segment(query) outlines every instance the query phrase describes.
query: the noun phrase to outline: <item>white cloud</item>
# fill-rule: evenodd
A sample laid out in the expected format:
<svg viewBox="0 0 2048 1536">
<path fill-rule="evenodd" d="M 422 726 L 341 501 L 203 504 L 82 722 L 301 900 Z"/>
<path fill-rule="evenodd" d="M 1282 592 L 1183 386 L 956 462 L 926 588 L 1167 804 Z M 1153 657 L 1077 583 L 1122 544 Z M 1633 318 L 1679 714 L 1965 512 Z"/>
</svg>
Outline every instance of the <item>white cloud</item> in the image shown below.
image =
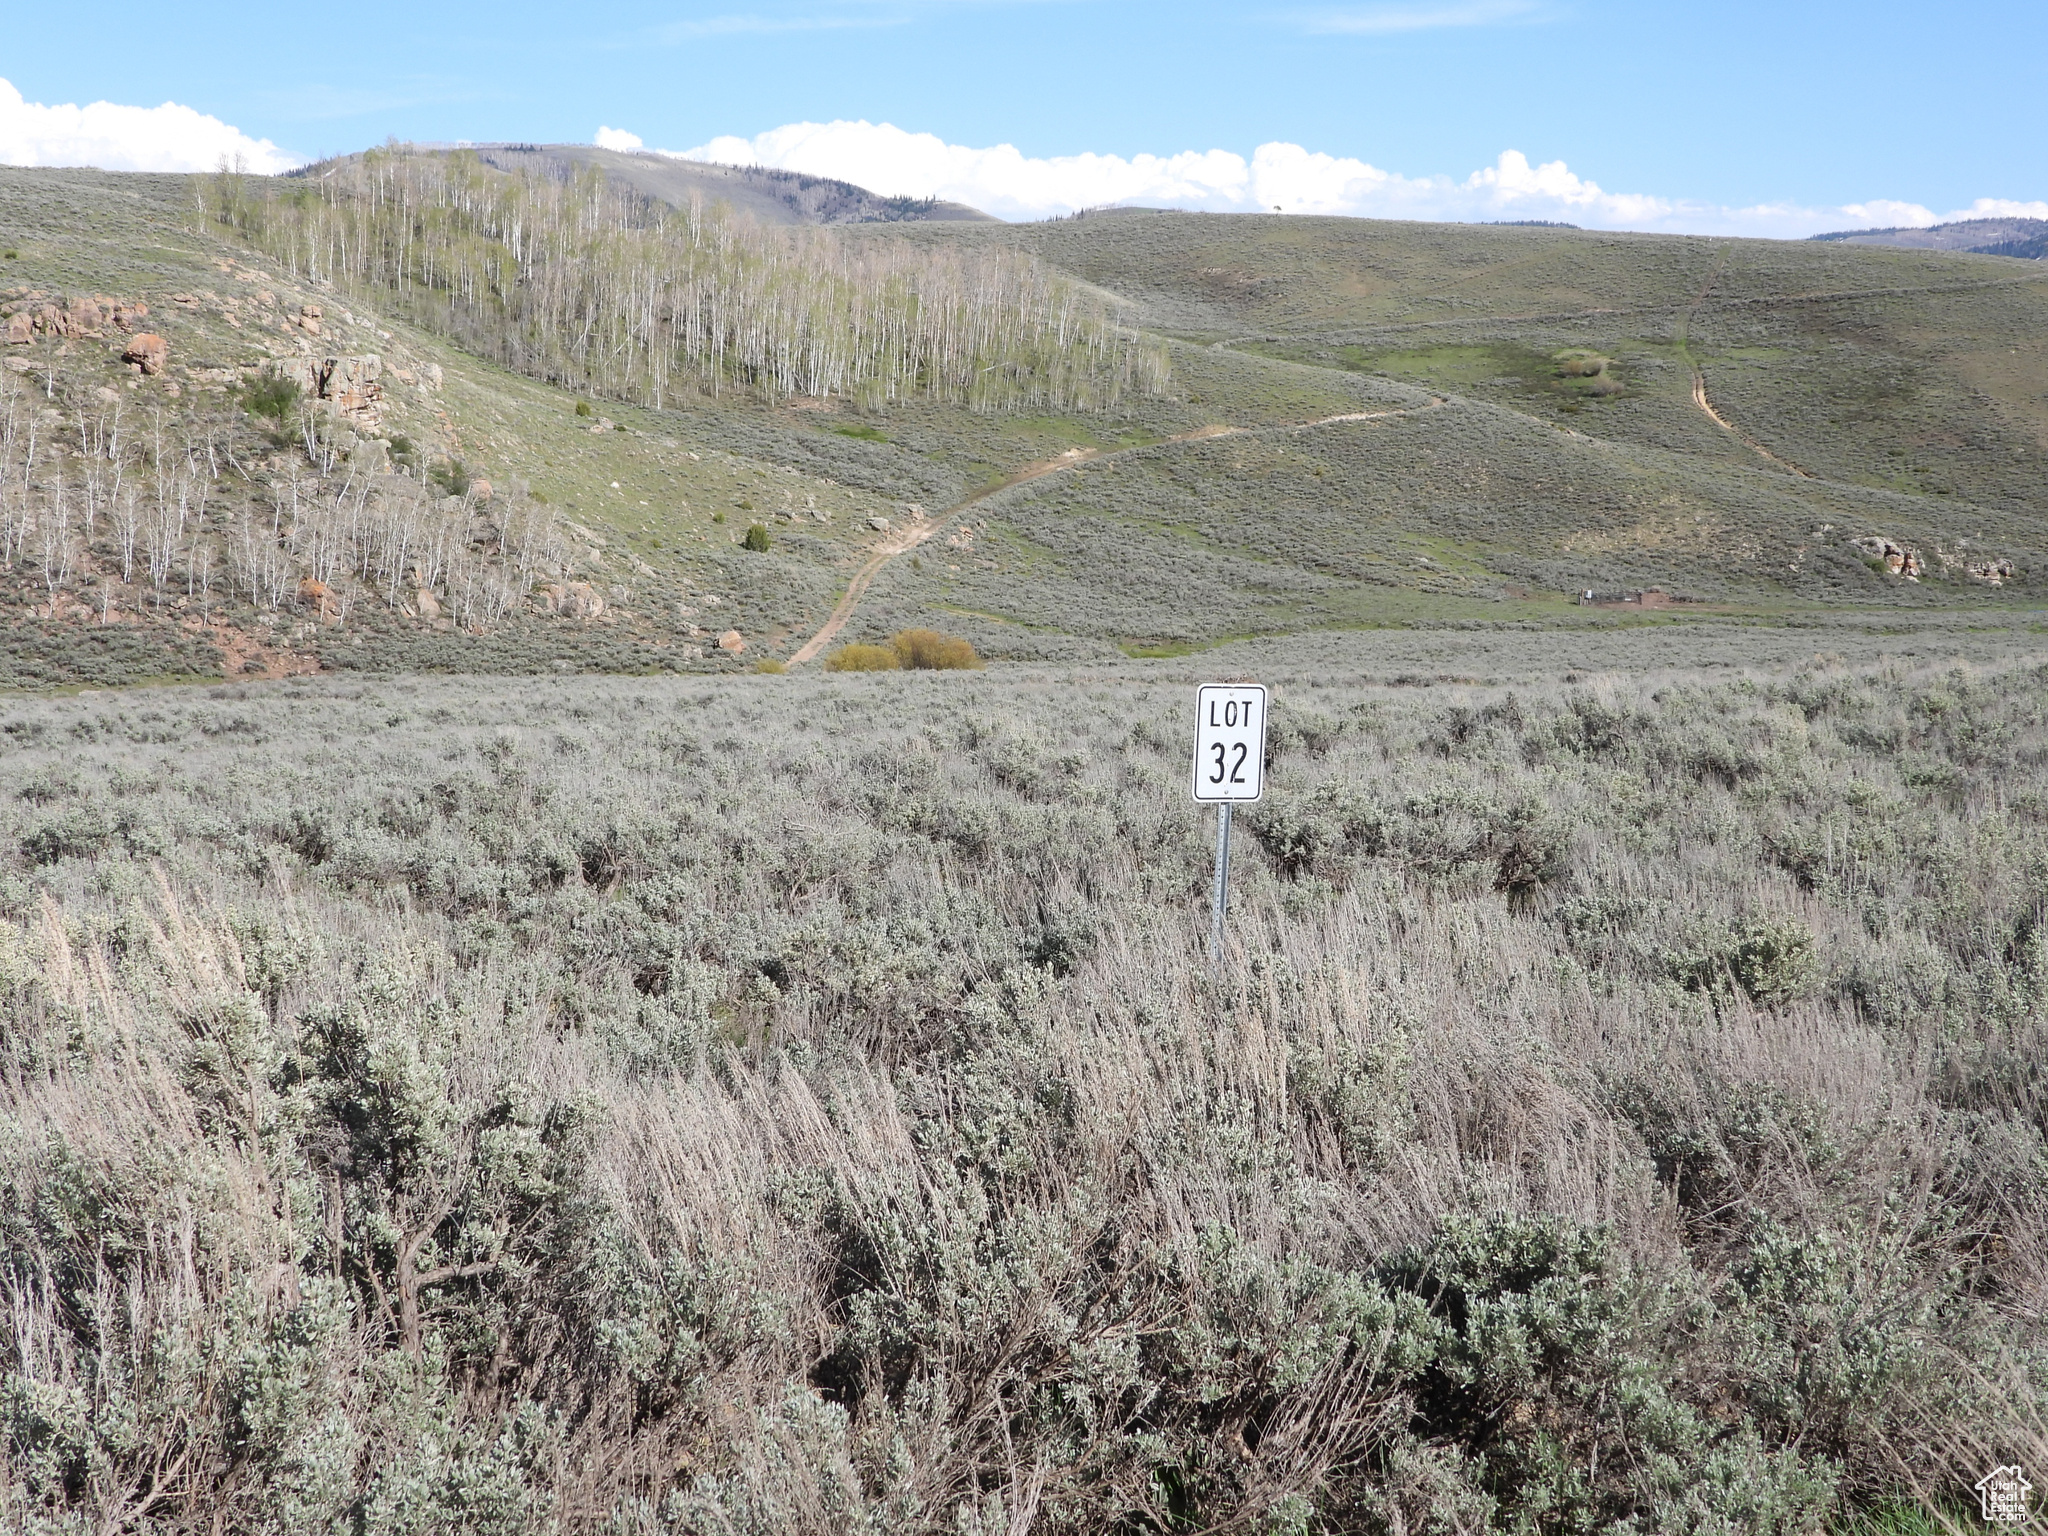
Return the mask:
<svg viewBox="0 0 2048 1536">
<path fill-rule="evenodd" d="M 1970 209 L 1945 215 L 1913 203 L 1881 199 L 1830 207 L 1778 203 L 1735 207 L 1647 193 L 1610 192 L 1558 161 L 1535 163 L 1515 149 L 1460 179 L 1445 175 L 1410 176 L 1281 141 L 1260 145 L 1249 158 L 1224 149 L 1126 157 L 1091 153 L 1034 159 L 1007 145 L 973 149 L 883 123 L 839 121 L 785 125 L 749 138 L 725 135 L 688 150 L 659 152 L 701 161 L 769 166 L 846 180 L 884 195 L 938 198 L 962 202 L 1007 219 L 1034 219 L 1110 205 L 1166 206 L 1209 211 L 1259 211 L 1452 221 L 1543 219 L 1607 229 L 1799 238 L 1823 231 L 1882 226 L 1920 226 L 1957 218 L 2004 216 L 2048 217 L 2048 204 L 1981 199 Z"/>
<path fill-rule="evenodd" d="M 643 140 L 638 136 L 626 131 L 600 125 L 594 137 L 594 146 L 616 151 L 636 151 L 644 148 Z"/>
<path fill-rule="evenodd" d="M 12 83 L 0 78 L 0 163 L 21 166 L 92 166 L 115 171 L 191 172 L 213 170 L 223 157 L 241 157 L 247 169 L 268 175 L 305 163 L 266 139 L 253 139 L 220 120 L 172 102 L 149 109 L 100 101 L 83 107 L 72 105 L 50 106 L 26 102 Z"/>
<path fill-rule="evenodd" d="M 2048 201 L 2037 200 L 2025 202 L 2002 199 L 1976 199 L 1969 209 L 1947 215 L 1951 219 L 2017 218 L 2048 219 Z"/>
<path fill-rule="evenodd" d="M 1528 18 L 1538 9 L 1533 0 L 1473 0 L 1469 3 L 1416 7 L 1374 7 L 1362 10 L 1316 13 L 1305 18 L 1306 29 L 1313 33 L 1344 35 L 1386 35 L 1438 29 L 1481 26 Z"/>
</svg>

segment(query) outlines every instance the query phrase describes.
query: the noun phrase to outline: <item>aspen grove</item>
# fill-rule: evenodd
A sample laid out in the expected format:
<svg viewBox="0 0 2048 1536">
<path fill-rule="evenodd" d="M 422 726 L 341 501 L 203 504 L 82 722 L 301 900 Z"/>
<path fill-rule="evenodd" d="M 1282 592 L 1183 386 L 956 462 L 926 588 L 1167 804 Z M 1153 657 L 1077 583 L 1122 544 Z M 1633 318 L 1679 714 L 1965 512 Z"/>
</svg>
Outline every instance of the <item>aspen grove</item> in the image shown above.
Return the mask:
<svg viewBox="0 0 2048 1536">
<path fill-rule="evenodd" d="M 211 212 L 305 279 L 399 294 L 415 318 L 522 372 L 659 407 L 691 394 L 748 389 L 768 399 L 835 395 L 873 406 L 920 396 L 981 411 L 1111 409 L 1134 392 L 1158 392 L 1166 381 L 1165 352 L 1128 329 L 1101 299 L 1027 254 L 949 251 L 841 229 L 764 227 L 718 203 L 674 211 L 590 171 L 567 179 L 487 168 L 472 152 L 427 153 L 399 147 L 318 164 L 288 180 L 265 182 L 224 171 L 210 186 Z"/>
</svg>

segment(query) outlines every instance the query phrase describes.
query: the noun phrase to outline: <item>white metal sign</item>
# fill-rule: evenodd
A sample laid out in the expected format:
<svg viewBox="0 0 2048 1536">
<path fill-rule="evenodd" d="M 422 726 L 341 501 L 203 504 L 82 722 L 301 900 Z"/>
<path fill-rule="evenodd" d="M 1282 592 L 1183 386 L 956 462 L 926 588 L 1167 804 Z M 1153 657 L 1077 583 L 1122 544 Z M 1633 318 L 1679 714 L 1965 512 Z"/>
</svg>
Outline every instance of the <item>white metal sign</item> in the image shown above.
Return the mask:
<svg viewBox="0 0 2048 1536">
<path fill-rule="evenodd" d="M 1257 801 L 1262 795 L 1268 690 L 1261 684 L 1216 684 L 1199 686 L 1192 789 L 1196 802 L 1225 804 Z"/>
</svg>

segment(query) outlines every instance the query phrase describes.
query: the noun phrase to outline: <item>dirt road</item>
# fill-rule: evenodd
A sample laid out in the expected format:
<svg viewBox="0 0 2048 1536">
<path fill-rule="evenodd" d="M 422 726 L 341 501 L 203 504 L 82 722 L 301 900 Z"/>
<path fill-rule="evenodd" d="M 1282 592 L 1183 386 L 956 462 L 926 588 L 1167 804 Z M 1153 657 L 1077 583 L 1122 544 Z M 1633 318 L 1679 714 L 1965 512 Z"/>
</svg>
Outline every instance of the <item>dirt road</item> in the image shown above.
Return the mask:
<svg viewBox="0 0 2048 1536">
<path fill-rule="evenodd" d="M 1386 411 L 1341 414 L 1308 422 L 1265 428 L 1246 428 L 1212 424 L 1153 443 L 1103 454 L 1099 449 L 1074 448 L 1057 457 L 1028 464 L 997 483 L 975 491 L 939 515 L 890 532 L 872 546 L 822 627 L 791 656 L 786 665 L 792 668 L 813 660 L 839 635 L 877 575 L 890 561 L 920 546 L 980 502 L 997 493 L 1074 466 L 1146 452 L 1174 444 L 1227 436 L 1292 434 L 1327 426 L 1422 414 L 1448 404 L 1448 397 L 1433 396 L 1427 405 Z"/>
<path fill-rule="evenodd" d="M 1691 371 L 1693 403 L 1715 424 L 1766 460 L 1802 478 L 1815 478 L 1811 473 L 1772 452 L 1719 413 L 1709 400 L 1703 368 L 1692 356 L 1689 345 L 1690 324 L 1695 313 L 1706 302 L 1727 264 L 1730 248 L 1725 245 L 1695 300 L 1681 315 L 1677 335 L 1678 346 Z"/>
</svg>

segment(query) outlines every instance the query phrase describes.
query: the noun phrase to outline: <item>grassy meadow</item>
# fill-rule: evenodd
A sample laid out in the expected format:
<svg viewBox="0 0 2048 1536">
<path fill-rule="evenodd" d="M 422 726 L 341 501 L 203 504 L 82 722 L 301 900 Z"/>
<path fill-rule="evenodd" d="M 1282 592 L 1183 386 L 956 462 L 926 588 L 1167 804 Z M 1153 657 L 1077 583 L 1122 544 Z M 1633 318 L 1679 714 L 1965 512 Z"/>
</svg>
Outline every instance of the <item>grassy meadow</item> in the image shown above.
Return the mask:
<svg viewBox="0 0 2048 1536">
<path fill-rule="evenodd" d="M 0 1385 L 0 1504 L 21 1531 L 688 1532 L 1797 1532 L 1938 1529 L 1985 1469 L 2041 1458 L 2048 1245 L 2041 1054 L 2048 1025 L 2048 734 L 2038 636 L 1941 626 L 1783 631 L 1695 625 L 1581 635 L 1415 632 L 1230 647 L 1204 660 L 1001 667 L 986 673 L 498 681 L 380 674 L 0 702 L 0 1218 L 10 1324 Z M 1228 955 L 1203 956 L 1213 827 L 1184 786 L 1193 682 L 1224 667 L 1275 685 L 1268 799 L 1241 816 Z"/>
</svg>

